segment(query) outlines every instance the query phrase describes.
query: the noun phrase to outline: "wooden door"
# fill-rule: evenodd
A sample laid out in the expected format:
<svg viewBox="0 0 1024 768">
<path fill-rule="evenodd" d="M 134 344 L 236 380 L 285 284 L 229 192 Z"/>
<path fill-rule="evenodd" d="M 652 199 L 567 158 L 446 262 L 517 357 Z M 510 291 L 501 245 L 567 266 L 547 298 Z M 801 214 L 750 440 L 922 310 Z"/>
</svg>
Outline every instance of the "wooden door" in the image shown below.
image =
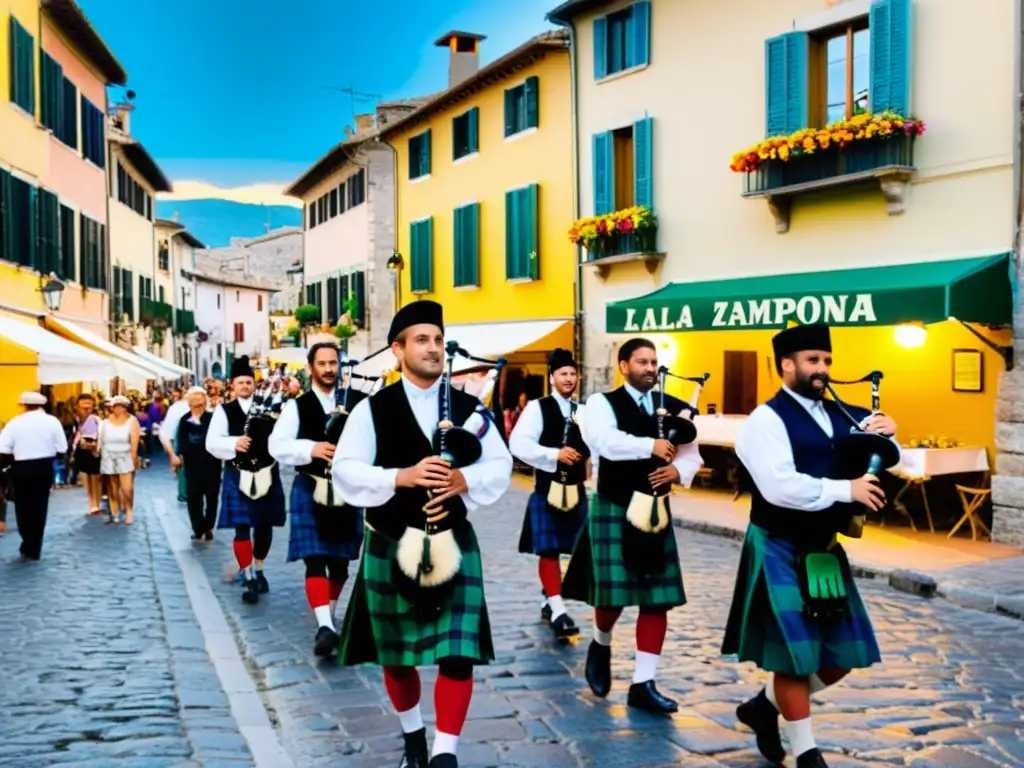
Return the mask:
<svg viewBox="0 0 1024 768">
<path fill-rule="evenodd" d="M 757 405 L 757 353 L 753 351 L 725 351 L 724 356 L 723 414 L 749 415 Z"/>
</svg>

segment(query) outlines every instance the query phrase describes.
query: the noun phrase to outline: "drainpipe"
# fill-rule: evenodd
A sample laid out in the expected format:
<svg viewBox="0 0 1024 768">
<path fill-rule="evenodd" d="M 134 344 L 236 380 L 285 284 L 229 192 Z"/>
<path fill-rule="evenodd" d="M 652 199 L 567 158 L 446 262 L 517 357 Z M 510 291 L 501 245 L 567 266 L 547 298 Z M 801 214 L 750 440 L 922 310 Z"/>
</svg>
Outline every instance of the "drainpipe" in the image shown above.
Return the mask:
<svg viewBox="0 0 1024 768">
<path fill-rule="evenodd" d="M 400 212 L 400 205 L 397 151 L 393 145 L 378 135 L 373 141 L 390 149 L 393 165 L 393 173 L 394 219 L 392 253 L 398 253 Z M 402 270 L 395 270 L 395 288 L 394 311 L 397 312 L 400 307 Z"/>
</svg>

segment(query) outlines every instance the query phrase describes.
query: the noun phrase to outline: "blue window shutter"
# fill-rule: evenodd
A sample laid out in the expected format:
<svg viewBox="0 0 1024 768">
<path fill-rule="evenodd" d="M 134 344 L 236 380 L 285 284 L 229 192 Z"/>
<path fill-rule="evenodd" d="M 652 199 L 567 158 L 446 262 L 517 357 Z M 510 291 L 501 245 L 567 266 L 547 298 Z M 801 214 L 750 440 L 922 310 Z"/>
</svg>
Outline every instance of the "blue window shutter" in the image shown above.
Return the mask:
<svg viewBox="0 0 1024 768">
<path fill-rule="evenodd" d="M 537 128 L 539 125 L 539 79 L 536 75 L 526 78 L 525 85 L 526 117 L 526 128 Z"/>
<path fill-rule="evenodd" d="M 515 109 L 515 89 L 506 89 L 504 92 L 504 109 L 505 137 L 511 136 L 516 132 Z"/>
<path fill-rule="evenodd" d="M 653 120 L 648 116 L 634 124 L 633 129 L 634 155 L 634 201 L 635 205 L 653 209 Z"/>
<path fill-rule="evenodd" d="M 539 244 L 539 187 L 535 183 L 521 190 L 524 212 L 524 249 L 523 276 L 536 280 L 540 277 L 539 265 L 540 261 Z"/>
<path fill-rule="evenodd" d="M 767 40 L 765 44 L 766 70 L 766 136 L 787 135 L 807 126 L 809 121 L 808 76 L 809 38 L 805 32 L 792 32 Z"/>
<path fill-rule="evenodd" d="M 649 0 L 642 0 L 632 5 L 631 28 L 631 38 L 632 48 L 630 56 L 627 60 L 627 66 L 637 66 L 649 64 L 650 58 L 650 44 L 651 32 L 650 21 L 651 9 Z"/>
<path fill-rule="evenodd" d="M 468 126 L 468 138 L 469 152 L 472 153 L 479 151 L 479 107 L 474 107 L 469 111 L 467 120 Z"/>
<path fill-rule="evenodd" d="M 594 201 L 594 215 L 599 215 L 611 212 L 614 207 L 614 145 L 611 131 L 593 135 L 592 141 L 593 169 Z"/>
<path fill-rule="evenodd" d="M 427 129 L 422 135 L 421 151 L 423 158 L 421 168 L 425 176 L 431 174 L 431 130 Z"/>
<path fill-rule="evenodd" d="M 593 25 L 594 65 L 594 76 L 595 80 L 606 77 L 608 73 L 608 26 L 606 17 L 600 17 L 594 20 Z"/>
<path fill-rule="evenodd" d="M 872 112 L 894 111 L 906 116 L 910 114 L 911 71 L 913 26 L 911 0 L 883 0 L 871 6 L 869 19 L 870 31 L 870 108 Z"/>
</svg>

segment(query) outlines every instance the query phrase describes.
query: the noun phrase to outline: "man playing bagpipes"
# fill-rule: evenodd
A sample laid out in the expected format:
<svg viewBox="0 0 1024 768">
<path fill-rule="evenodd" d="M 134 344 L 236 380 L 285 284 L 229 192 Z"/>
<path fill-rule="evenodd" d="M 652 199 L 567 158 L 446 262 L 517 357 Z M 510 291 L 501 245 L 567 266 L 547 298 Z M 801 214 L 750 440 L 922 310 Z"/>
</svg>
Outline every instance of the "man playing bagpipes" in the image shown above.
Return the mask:
<svg viewBox="0 0 1024 768">
<path fill-rule="evenodd" d="M 568 349 L 555 349 L 548 360 L 551 395 L 527 403 L 510 436 L 509 445 L 512 455 L 535 469 L 535 488 L 528 501 L 519 547 L 519 552 L 537 554 L 539 576 L 547 602 L 542 610 L 542 617 L 549 620 L 556 639 L 563 642 L 579 634 L 579 629 L 567 613 L 561 594 L 560 554 L 570 554 L 587 515 L 588 507 L 585 485 L 590 451 L 582 437 L 577 416 L 579 405 L 572 398 L 578 383 L 577 365 Z"/>
<path fill-rule="evenodd" d="M 677 703 L 659 693 L 654 683 L 667 627 L 667 611 L 686 602 L 668 499 L 673 483 L 688 486 L 703 463 L 695 441 L 697 431 L 689 417 L 691 406 L 664 393 L 664 382 L 657 396 L 653 391 L 660 374 L 654 343 L 642 338 L 626 341 L 618 351 L 618 365 L 625 384 L 612 392 L 593 394 L 586 402 L 586 431 L 588 441 L 599 458 L 597 493 L 591 500 L 587 522 L 574 548 L 562 589 L 564 598 L 584 601 L 595 608 L 595 633 L 587 654 L 586 678 L 594 694 L 605 698 L 611 687 L 611 641 L 613 628 L 624 607 L 639 606 L 636 629 L 636 666 L 628 697 L 629 706 L 656 713 L 677 712 Z"/>
<path fill-rule="evenodd" d="M 286 402 L 269 441 L 269 452 L 277 462 L 295 467 L 297 474 L 291 489 L 288 562 L 303 560 L 305 564 L 305 585 L 307 598 L 319 626 L 313 643 L 316 656 L 329 656 L 337 650 L 340 639 L 334 621 L 336 605 L 348 575 L 349 561 L 357 558 L 363 539 L 363 515 L 361 510 L 347 504 L 334 492 L 331 469 L 335 448 L 349 411 L 365 394 L 351 390 L 351 372 L 346 387 L 340 387 L 340 348 L 332 342 L 312 344 L 306 357 L 312 384 L 311 389 L 299 397 Z"/>
<path fill-rule="evenodd" d="M 843 678 L 851 669 L 867 667 L 881 660 L 878 645 L 837 533 L 857 536 L 866 510 L 880 511 L 886 502 L 876 474 L 900 461 L 899 445 L 887 437 L 895 434 L 896 424 L 889 416 L 859 408 L 823 397 L 827 388 L 834 398 L 828 375 L 832 362 L 830 331 L 826 325 L 806 325 L 783 330 L 772 339 L 777 370 L 784 383 L 778 394 L 752 412 L 736 442 L 736 453 L 751 481 L 751 512 L 722 650 L 772 673 L 763 691 L 737 709 L 737 718 L 755 731 L 759 750 L 768 761 L 781 765 L 785 758 L 779 730 L 779 714 L 798 768 L 822 768 L 826 765 L 813 737 L 810 708 L 811 696 Z"/>
<path fill-rule="evenodd" d="M 429 767 L 454 768 L 457 742 L 467 715 L 473 688 L 472 668 L 494 658 L 484 593 L 480 549 L 466 513 L 496 502 L 509 487 L 513 461 L 492 418 L 478 399 L 451 387 L 452 358 L 460 351 L 456 342 L 445 343 L 441 305 L 430 301 L 416 301 L 399 310 L 387 336 L 402 371 L 401 379 L 374 394 L 354 408 L 335 452 L 333 470 L 336 488 L 347 502 L 365 509 L 367 533 L 362 558 L 344 623 L 339 659 L 348 666 L 366 663 L 382 665 L 386 689 L 399 717 L 405 741 L 404 768 L 427 768 L 427 741 L 420 709 L 421 689 L 417 666 L 438 665 L 434 695 L 436 730 Z M 446 350 L 448 354 L 448 375 L 444 375 Z"/>
<path fill-rule="evenodd" d="M 234 359 L 231 368 L 231 388 L 234 398 L 215 409 L 206 438 L 206 449 L 210 455 L 225 462 L 222 487 L 221 511 L 218 527 L 235 529 L 233 546 L 235 557 L 245 579 L 244 602 L 256 605 L 260 595 L 269 592 L 269 584 L 263 572 L 263 563 L 270 551 L 274 527 L 282 527 L 286 521 L 285 500 L 277 462 L 270 455 L 268 445 L 274 422 L 267 413 L 259 396 L 254 397 L 255 379 L 247 355 Z"/>
</svg>

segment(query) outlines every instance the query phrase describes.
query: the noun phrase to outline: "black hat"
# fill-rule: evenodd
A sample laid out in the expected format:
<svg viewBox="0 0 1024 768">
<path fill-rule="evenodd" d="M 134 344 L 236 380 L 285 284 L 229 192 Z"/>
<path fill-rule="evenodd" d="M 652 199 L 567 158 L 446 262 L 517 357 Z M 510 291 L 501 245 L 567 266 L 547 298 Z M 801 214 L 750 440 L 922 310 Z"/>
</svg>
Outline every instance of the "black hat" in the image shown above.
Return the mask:
<svg viewBox="0 0 1024 768">
<path fill-rule="evenodd" d="M 777 371 L 781 374 L 781 359 L 801 351 L 816 350 L 831 352 L 832 348 L 829 327 L 824 324 L 813 324 L 809 325 L 800 325 L 785 329 L 774 336 L 772 341 Z"/>
<path fill-rule="evenodd" d="M 577 370 L 577 364 L 570 351 L 562 348 L 556 348 L 550 355 L 548 360 L 549 374 L 564 367 L 571 367 Z"/>
<path fill-rule="evenodd" d="M 230 378 L 233 379 L 239 377 L 254 377 L 254 372 L 250 364 L 248 356 L 241 356 L 232 361 L 230 372 Z"/>
<path fill-rule="evenodd" d="M 419 300 L 403 306 L 394 316 L 388 334 L 388 345 L 392 344 L 403 331 L 415 325 L 426 324 L 434 325 L 440 328 L 443 334 L 444 327 L 443 322 L 443 311 L 441 305 L 436 302 L 428 300 Z"/>
</svg>

